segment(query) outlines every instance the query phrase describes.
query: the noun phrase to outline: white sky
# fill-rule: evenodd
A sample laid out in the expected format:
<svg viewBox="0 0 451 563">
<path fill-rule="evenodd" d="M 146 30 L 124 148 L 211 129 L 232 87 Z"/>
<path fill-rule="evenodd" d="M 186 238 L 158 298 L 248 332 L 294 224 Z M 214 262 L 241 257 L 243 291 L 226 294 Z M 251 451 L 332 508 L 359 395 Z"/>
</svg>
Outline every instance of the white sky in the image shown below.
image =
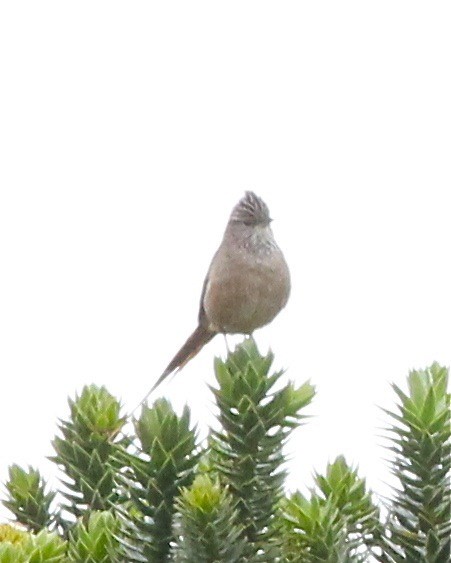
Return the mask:
<svg viewBox="0 0 451 563">
<path fill-rule="evenodd" d="M 342 453 L 362 470 L 375 490 L 383 493 L 387 473 L 379 433 L 384 420 L 376 405 L 392 406 L 391 380 L 403 385 L 409 369 L 433 363 L 451 364 L 451 262 L 450 258 L 451 138 L 451 7 L 449 2 L 163 2 L 57 2 L 4 2 L 0 8 L 0 369 L 1 481 L 10 463 L 37 465 L 51 479 L 55 468 L 47 461 L 58 418 L 68 416 L 67 398 L 89 383 L 103 384 L 130 409 L 141 398 L 195 326 L 201 285 L 231 210 L 246 188 L 255 190 L 270 206 L 275 235 L 291 267 L 293 288 L 288 306 L 270 326 L 254 334 L 262 351 L 273 348 L 278 366 L 299 384 L 310 377 L 319 392 L 309 412 L 315 416 L 290 442 L 290 489 L 308 485 L 313 468 L 322 471 L 327 461 Z M 160 390 L 178 409 L 187 401 L 203 432 L 213 417 L 212 397 L 206 385 L 213 382 L 213 356 L 224 353 L 224 340 L 218 336 L 178 376 Z"/>
</svg>

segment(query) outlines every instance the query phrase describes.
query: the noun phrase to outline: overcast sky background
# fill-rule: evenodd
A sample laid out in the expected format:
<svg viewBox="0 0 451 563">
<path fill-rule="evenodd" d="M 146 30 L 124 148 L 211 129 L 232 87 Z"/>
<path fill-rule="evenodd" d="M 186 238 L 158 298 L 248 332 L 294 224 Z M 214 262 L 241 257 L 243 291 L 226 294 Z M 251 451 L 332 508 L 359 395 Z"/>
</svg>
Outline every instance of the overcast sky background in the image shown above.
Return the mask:
<svg viewBox="0 0 451 563">
<path fill-rule="evenodd" d="M 47 461 L 58 418 L 68 416 L 67 398 L 89 383 L 104 385 L 130 409 L 136 405 L 196 325 L 199 295 L 209 262 L 221 239 L 231 209 L 248 188 L 266 200 L 274 219 L 273 230 L 292 270 L 292 296 L 286 308 L 271 325 L 254 334 L 261 351 L 274 350 L 276 368 L 286 367 L 286 378 L 300 384 L 310 378 L 318 393 L 308 412 L 315 416 L 290 439 L 290 489 L 310 485 L 312 470 L 323 471 L 327 461 L 341 453 L 358 466 L 372 488 L 381 493 L 388 478 L 380 436 L 385 420 L 377 406 L 393 406 L 392 381 L 403 386 L 409 370 L 438 362 L 451 365 L 451 265 L 450 252 L 451 145 L 450 2 L 127 2 L 58 2 L 4 2 L 0 8 L 0 370 L 1 481 L 12 462 L 37 466 L 54 482 L 55 468 Z M 187 401 L 203 435 L 215 416 L 211 393 L 213 357 L 226 353 L 223 339 L 218 337 L 157 394 L 167 396 L 178 410 Z"/>
</svg>

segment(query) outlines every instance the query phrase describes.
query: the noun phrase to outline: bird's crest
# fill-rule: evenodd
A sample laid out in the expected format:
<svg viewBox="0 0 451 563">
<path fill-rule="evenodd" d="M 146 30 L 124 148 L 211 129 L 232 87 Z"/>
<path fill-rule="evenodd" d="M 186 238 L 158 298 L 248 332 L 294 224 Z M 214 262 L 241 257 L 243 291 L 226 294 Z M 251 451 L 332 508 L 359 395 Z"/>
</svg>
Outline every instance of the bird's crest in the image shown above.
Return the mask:
<svg viewBox="0 0 451 563">
<path fill-rule="evenodd" d="M 269 224 L 271 220 L 269 213 L 269 209 L 262 199 L 257 196 L 253 191 L 246 191 L 244 196 L 234 208 L 230 217 L 230 222 L 241 222 L 247 225 L 265 224 Z"/>
</svg>

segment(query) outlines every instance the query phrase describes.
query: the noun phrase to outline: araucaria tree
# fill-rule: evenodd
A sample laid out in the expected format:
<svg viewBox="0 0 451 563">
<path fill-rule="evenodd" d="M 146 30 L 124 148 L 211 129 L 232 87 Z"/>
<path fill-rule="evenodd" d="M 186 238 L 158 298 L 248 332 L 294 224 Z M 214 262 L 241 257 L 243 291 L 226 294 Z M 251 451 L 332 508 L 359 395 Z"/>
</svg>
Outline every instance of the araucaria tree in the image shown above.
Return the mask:
<svg viewBox="0 0 451 563">
<path fill-rule="evenodd" d="M 201 443 L 187 407 L 178 415 L 167 400 L 160 399 L 142 409 L 139 418 L 129 421 L 121 412 L 120 402 L 103 387 L 87 386 L 70 403 L 70 418 L 61 422 L 53 443 L 53 460 L 61 470 L 61 487 L 51 492 L 38 470 L 11 465 L 3 504 L 11 511 L 16 522 L 0 525 L 0 563 L 78 562 L 82 563 L 149 562 L 223 563 L 268 562 L 330 563 L 376 561 L 387 563 L 444 563 L 450 561 L 450 396 L 447 390 L 449 370 L 436 364 L 425 370 L 410 372 L 405 390 L 392 386 L 398 401 L 393 411 L 387 411 L 387 448 L 390 453 L 390 467 L 398 482 L 390 499 L 377 500 L 367 488 L 363 477 L 340 456 L 326 467 L 324 473 L 315 473 L 315 486 L 307 497 L 299 492 L 287 495 L 284 489 L 286 470 L 284 447 L 292 432 L 306 421 L 305 409 L 314 398 L 315 390 L 308 381 L 299 387 L 284 381 L 283 372 L 272 370 L 273 354 L 261 355 L 252 339 L 248 338 L 224 361 L 215 360 L 216 385 L 211 388 L 217 410 L 217 422 L 206 440 Z M 126 431 L 126 422 L 132 422 L 132 430 Z"/>
</svg>

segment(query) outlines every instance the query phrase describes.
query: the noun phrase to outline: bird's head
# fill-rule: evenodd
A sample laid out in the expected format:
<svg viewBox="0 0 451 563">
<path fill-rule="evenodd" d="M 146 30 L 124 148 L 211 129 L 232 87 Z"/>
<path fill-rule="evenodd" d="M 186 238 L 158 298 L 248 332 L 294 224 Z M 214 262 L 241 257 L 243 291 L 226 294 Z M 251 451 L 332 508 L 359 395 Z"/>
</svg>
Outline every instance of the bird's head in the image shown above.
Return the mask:
<svg viewBox="0 0 451 563">
<path fill-rule="evenodd" d="M 230 218 L 229 223 L 239 223 L 249 226 L 268 226 L 271 221 L 268 208 L 264 201 L 251 191 L 246 191 L 244 196 L 233 209 Z"/>
</svg>

